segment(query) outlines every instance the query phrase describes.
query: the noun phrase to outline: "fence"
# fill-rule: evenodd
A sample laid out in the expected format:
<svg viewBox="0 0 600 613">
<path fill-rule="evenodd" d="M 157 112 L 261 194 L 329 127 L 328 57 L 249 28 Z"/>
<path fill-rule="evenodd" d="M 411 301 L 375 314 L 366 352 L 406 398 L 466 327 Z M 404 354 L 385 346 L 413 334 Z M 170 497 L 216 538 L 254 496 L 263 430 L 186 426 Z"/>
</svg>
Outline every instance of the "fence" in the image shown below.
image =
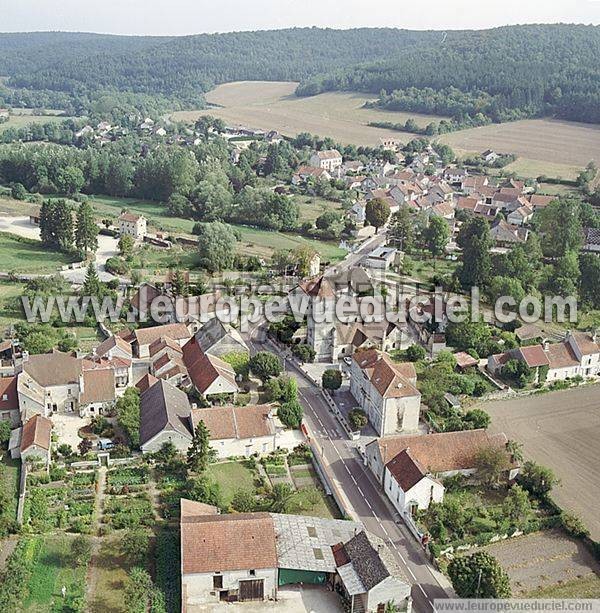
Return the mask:
<svg viewBox="0 0 600 613">
<path fill-rule="evenodd" d="M 319 447 L 312 434 L 305 423 L 302 423 L 302 430 L 306 436 L 312 452 L 313 465 L 323 484 L 327 494 L 331 495 L 338 506 L 344 517 L 349 517 L 356 521 L 359 521 L 346 497 L 336 483 L 327 465 L 321 449 Z"/>
<path fill-rule="evenodd" d="M 346 433 L 349 438 L 354 441 L 359 440 L 361 436 L 361 431 L 353 431 L 344 414 L 340 410 L 335 402 L 330 395 L 326 390 L 321 390 L 323 397 L 332 413 L 334 414 Z"/>
</svg>

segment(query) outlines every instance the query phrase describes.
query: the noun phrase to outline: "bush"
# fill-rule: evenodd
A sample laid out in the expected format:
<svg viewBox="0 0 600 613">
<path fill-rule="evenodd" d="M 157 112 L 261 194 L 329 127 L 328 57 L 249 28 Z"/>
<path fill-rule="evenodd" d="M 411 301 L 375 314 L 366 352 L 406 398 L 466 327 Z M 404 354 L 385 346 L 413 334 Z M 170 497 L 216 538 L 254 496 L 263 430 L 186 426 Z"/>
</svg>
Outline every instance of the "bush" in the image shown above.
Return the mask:
<svg viewBox="0 0 600 613">
<path fill-rule="evenodd" d="M 114 275 L 125 275 L 129 270 L 129 265 L 123 258 L 115 257 L 110 257 L 106 262 L 105 267 L 108 272 Z"/>
<path fill-rule="evenodd" d="M 352 427 L 356 430 L 360 430 L 367 425 L 368 421 L 367 415 L 362 410 L 357 408 L 350 411 L 349 416 L 349 420 Z"/>
<path fill-rule="evenodd" d="M 589 536 L 589 531 L 580 518 L 574 514 L 564 511 L 560 516 L 563 527 L 568 534 L 575 537 L 580 538 Z"/>
<path fill-rule="evenodd" d="M 409 346 L 405 353 L 408 360 L 412 362 L 416 362 L 425 359 L 427 354 L 425 349 L 421 345 L 416 344 Z"/>
<path fill-rule="evenodd" d="M 303 409 L 298 400 L 292 400 L 292 401 L 282 404 L 278 410 L 278 416 L 279 418 L 285 426 L 295 429 L 300 427 L 303 416 Z"/>
<path fill-rule="evenodd" d="M 292 350 L 293 355 L 298 358 L 301 362 L 306 363 L 310 363 L 314 362 L 315 357 L 316 353 L 311 347 L 305 344 L 296 344 L 298 345 L 293 345 Z"/>
</svg>

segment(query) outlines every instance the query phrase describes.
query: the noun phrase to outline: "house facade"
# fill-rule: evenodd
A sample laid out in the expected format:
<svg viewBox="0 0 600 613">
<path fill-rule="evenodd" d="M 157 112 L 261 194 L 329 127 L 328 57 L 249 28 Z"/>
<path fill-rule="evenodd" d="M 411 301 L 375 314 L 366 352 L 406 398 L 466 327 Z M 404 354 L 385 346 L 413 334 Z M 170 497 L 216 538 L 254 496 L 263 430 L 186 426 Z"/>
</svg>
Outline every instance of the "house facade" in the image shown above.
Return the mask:
<svg viewBox="0 0 600 613">
<path fill-rule="evenodd" d="M 142 240 L 147 234 L 147 219 L 142 215 L 137 215 L 129 213 L 122 213 L 118 220 L 119 226 L 119 233 L 122 235 L 128 235 L 132 237 L 136 240 Z"/>
<path fill-rule="evenodd" d="M 335 171 L 342 166 L 342 156 L 339 151 L 334 149 L 332 150 L 316 151 L 311 157 L 309 161 L 309 165 L 316 168 L 322 169 L 330 173 Z"/>
<path fill-rule="evenodd" d="M 374 349 L 357 352 L 353 357 L 350 377 L 350 390 L 358 405 L 366 414 L 371 424 L 380 436 L 400 432 L 409 433 L 417 431 L 420 413 L 421 395 L 416 388 L 416 373 L 412 363 L 396 364 L 386 354 Z"/>
</svg>

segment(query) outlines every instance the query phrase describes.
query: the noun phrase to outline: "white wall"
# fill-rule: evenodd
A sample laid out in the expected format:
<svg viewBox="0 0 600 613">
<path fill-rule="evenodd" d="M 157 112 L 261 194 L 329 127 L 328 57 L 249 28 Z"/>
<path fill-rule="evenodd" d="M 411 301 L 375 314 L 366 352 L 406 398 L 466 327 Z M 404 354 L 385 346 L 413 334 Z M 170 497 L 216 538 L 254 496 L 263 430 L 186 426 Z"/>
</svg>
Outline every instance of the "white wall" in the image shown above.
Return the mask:
<svg viewBox="0 0 600 613">
<path fill-rule="evenodd" d="M 427 476 L 422 479 L 407 492 L 404 492 L 396 480 L 386 467 L 384 479 L 384 489 L 387 496 L 394 506 L 400 513 L 407 512 L 411 503 L 416 502 L 420 511 L 428 508 L 431 501 L 438 503 L 443 501 L 444 491 L 443 485 Z"/>
<path fill-rule="evenodd" d="M 411 589 L 409 585 L 392 576 L 389 576 L 370 590 L 367 595 L 367 611 L 372 612 L 378 611 L 378 605 L 382 604 L 384 605 L 391 601 L 395 603 L 403 611 L 406 607 L 406 600 L 410 595 Z"/>
<path fill-rule="evenodd" d="M 166 430 L 159 433 L 153 438 L 141 446 L 142 453 L 152 453 L 158 451 L 164 443 L 171 441 L 179 451 L 184 453 L 187 452 L 192 440 L 191 432 L 188 438 L 180 433 L 172 430 Z"/>
<path fill-rule="evenodd" d="M 182 590 L 183 606 L 191 610 L 195 606 L 219 602 L 219 590 L 213 589 L 213 579 L 214 573 L 205 573 L 201 574 L 183 574 L 182 579 Z M 223 590 L 232 590 L 239 589 L 239 580 L 249 580 L 264 579 L 264 593 L 265 599 L 275 599 L 277 592 L 277 579 L 278 573 L 277 569 L 255 569 L 255 574 L 251 576 L 249 570 L 229 571 L 222 572 L 223 582 Z"/>
</svg>

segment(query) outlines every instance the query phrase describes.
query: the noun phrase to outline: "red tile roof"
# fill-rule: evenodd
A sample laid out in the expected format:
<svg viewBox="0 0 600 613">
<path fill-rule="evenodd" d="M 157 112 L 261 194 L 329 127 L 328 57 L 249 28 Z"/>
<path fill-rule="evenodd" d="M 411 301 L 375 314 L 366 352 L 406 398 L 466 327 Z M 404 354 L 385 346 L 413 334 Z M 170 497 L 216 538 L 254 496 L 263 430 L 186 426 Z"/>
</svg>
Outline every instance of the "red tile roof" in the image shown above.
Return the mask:
<svg viewBox="0 0 600 613">
<path fill-rule="evenodd" d="M 34 445 L 46 450 L 50 450 L 51 439 L 52 421 L 38 414 L 34 416 L 27 422 L 23 425 L 20 449 L 22 453 Z"/>
<path fill-rule="evenodd" d="M 231 366 L 222 360 L 214 356 L 210 356 L 203 353 L 197 341 L 196 337 L 192 337 L 183 347 L 183 360 L 188 372 L 190 379 L 198 391 L 202 394 L 210 387 L 212 383 L 222 376 L 233 385 L 237 385 L 235 379 L 235 371 Z"/>
<path fill-rule="evenodd" d="M 181 535 L 182 569 L 183 574 L 210 573 L 237 570 L 264 569 L 277 569 L 277 556 L 274 521 L 268 513 L 245 513 L 247 514 L 203 515 L 186 515 L 181 517 Z"/>
<path fill-rule="evenodd" d="M 19 404 L 17 390 L 17 376 L 5 377 L 0 378 L 0 411 L 15 410 L 19 408 Z"/>
<path fill-rule="evenodd" d="M 534 368 L 542 366 L 548 366 L 550 363 L 546 353 L 541 345 L 533 345 L 520 348 L 518 352 L 522 357 L 525 362 L 530 368 Z"/>
<path fill-rule="evenodd" d="M 387 464 L 387 468 L 391 474 L 400 486 L 402 490 L 406 493 L 426 476 L 427 472 L 417 460 L 412 455 L 410 448 L 406 448 L 397 455 Z"/>
<path fill-rule="evenodd" d="M 272 420 L 269 416 L 272 411 L 271 407 L 266 405 L 240 407 L 232 406 L 193 409 L 191 415 L 194 430 L 201 419 L 209 431 L 211 440 L 234 439 L 243 439 L 268 436 L 274 434 L 274 425 Z"/>
<path fill-rule="evenodd" d="M 375 388 L 383 398 L 395 398 L 420 396 L 420 393 L 411 382 L 417 376 L 413 363 L 396 364 L 386 355 L 374 349 L 354 353 L 353 359 L 364 372 Z"/>
<path fill-rule="evenodd" d="M 377 439 L 368 445 L 378 445 L 384 463 L 388 463 L 404 450 L 410 448 L 411 456 L 427 471 L 433 473 L 472 469 L 475 465 L 475 458 L 480 449 L 492 446 L 504 449 L 508 438 L 503 434 L 490 435 L 486 430 L 472 430 L 466 431 L 440 433 L 421 435 L 400 435 L 384 437 Z"/>
</svg>

